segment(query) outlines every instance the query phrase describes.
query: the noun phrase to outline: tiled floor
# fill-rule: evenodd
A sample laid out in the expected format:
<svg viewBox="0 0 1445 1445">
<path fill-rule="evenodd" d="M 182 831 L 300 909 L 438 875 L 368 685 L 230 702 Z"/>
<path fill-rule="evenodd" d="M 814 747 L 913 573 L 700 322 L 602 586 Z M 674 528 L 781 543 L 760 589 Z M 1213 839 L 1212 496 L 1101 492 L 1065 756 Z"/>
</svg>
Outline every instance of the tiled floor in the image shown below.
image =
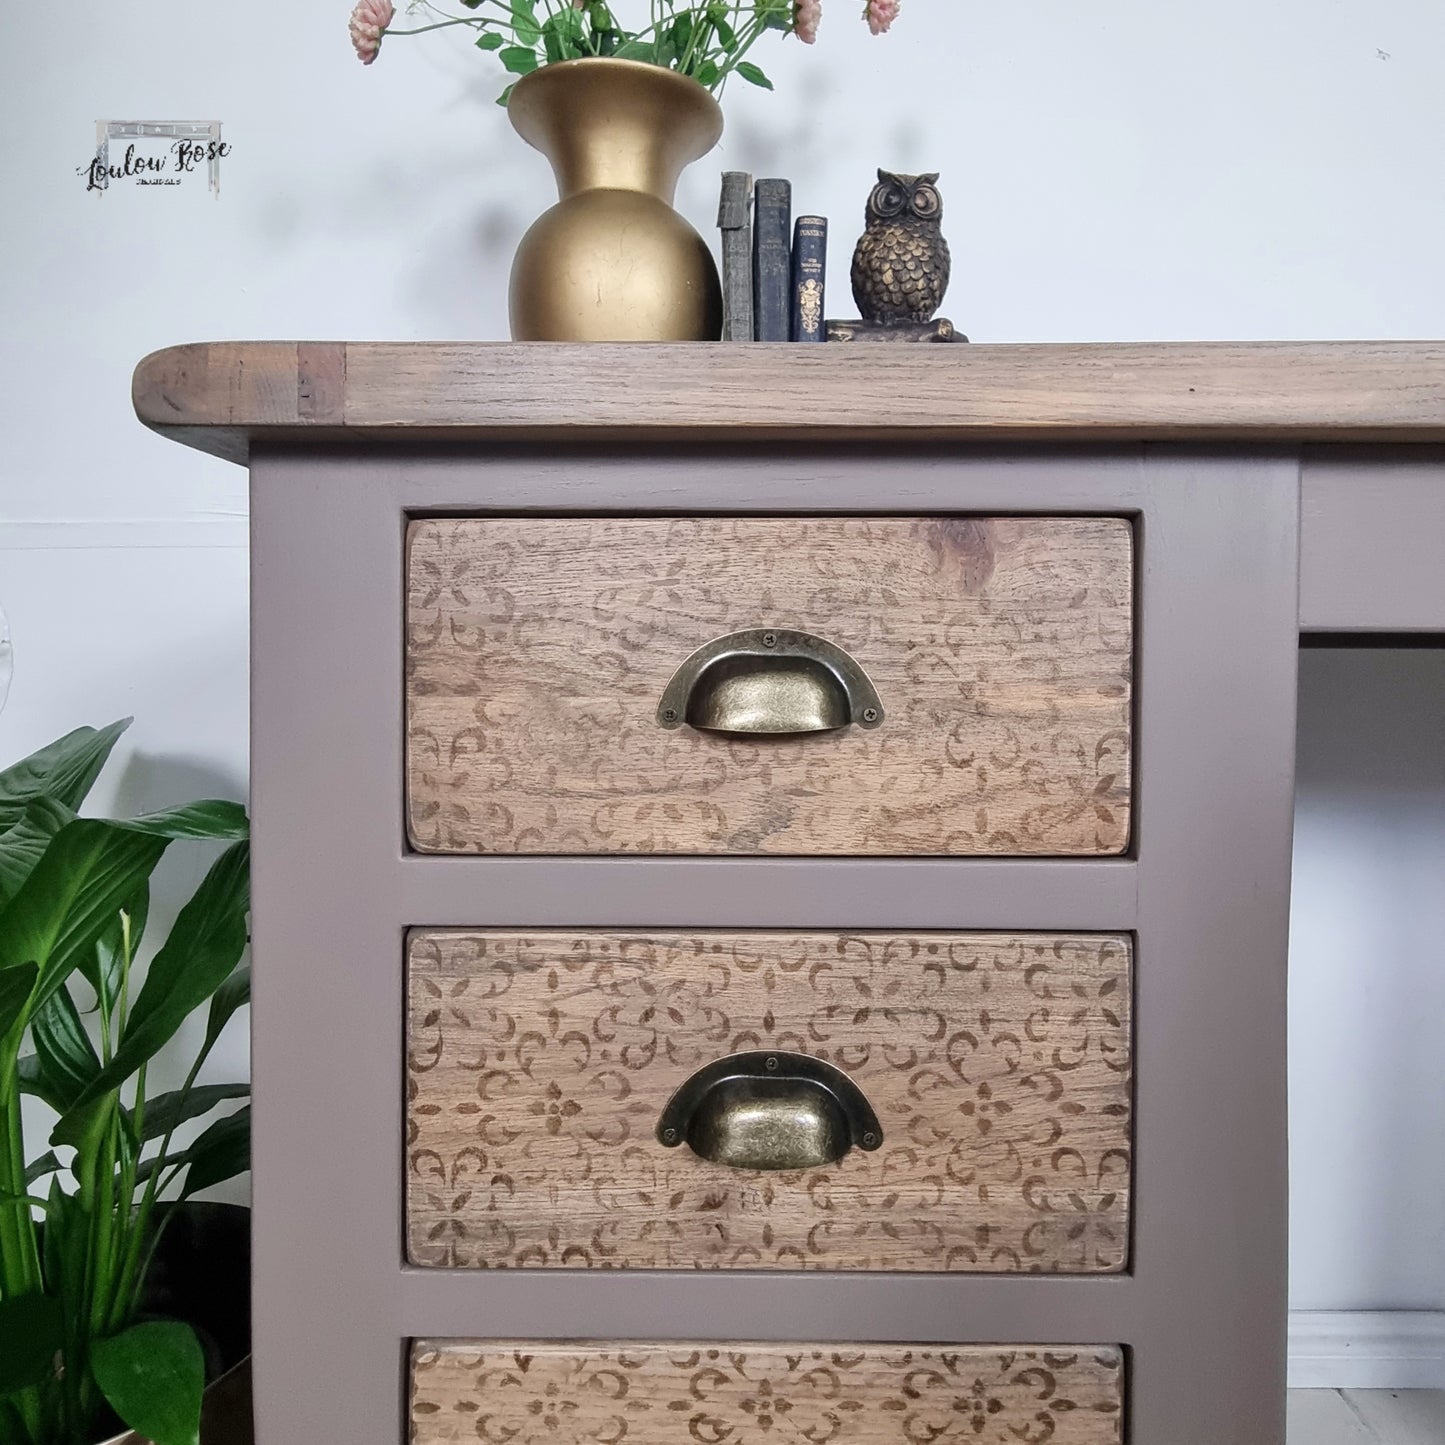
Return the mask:
<svg viewBox="0 0 1445 1445">
<path fill-rule="evenodd" d="M 1289 1403 L 1289 1445 L 1445 1445 L 1445 1392 L 1423 1391 L 1347 1391 L 1303 1390 L 1291 1392 Z"/>
</svg>

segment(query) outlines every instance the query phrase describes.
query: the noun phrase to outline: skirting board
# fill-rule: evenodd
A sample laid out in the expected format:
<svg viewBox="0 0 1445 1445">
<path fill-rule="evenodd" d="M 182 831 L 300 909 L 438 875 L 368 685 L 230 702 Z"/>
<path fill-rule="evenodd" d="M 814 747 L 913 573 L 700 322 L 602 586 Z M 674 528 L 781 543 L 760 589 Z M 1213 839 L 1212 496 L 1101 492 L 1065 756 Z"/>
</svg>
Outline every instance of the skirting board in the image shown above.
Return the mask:
<svg viewBox="0 0 1445 1445">
<path fill-rule="evenodd" d="M 1293 1311 L 1289 1319 L 1289 1387 L 1297 1389 L 1445 1389 L 1445 1311 L 1339 1312 Z"/>
</svg>

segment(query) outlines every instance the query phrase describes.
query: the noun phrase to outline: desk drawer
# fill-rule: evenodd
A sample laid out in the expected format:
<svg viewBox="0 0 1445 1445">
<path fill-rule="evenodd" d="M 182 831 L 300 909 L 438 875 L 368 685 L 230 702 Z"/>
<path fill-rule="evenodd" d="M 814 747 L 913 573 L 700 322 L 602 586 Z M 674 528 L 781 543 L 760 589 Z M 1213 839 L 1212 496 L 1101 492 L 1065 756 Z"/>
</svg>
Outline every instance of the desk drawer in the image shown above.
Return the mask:
<svg viewBox="0 0 1445 1445">
<path fill-rule="evenodd" d="M 425 853 L 641 853 L 877 855 L 1092 855 L 1121 853 L 1129 841 L 1133 562 L 1130 524 L 1113 518 L 528 518 L 430 518 L 409 526 L 407 599 L 408 823 L 412 847 Z"/>
<path fill-rule="evenodd" d="M 1093 1274 L 1123 1271 L 1128 1258 L 1131 1157 L 1131 942 L 1120 935 L 765 932 L 638 933 L 491 930 L 414 932 L 408 943 L 407 1249 L 411 1264 L 430 1267 L 749 1268 Z"/>
<path fill-rule="evenodd" d="M 674 1445 L 685 1440 L 710 1445 L 933 1445 L 1013 1445 L 1030 1441 L 1061 1445 L 1119 1445 L 1123 1438 L 1124 1364 L 1118 1347 L 888 1345 L 588 1343 L 418 1341 L 411 1356 L 412 1445 L 599 1445 Z"/>
</svg>

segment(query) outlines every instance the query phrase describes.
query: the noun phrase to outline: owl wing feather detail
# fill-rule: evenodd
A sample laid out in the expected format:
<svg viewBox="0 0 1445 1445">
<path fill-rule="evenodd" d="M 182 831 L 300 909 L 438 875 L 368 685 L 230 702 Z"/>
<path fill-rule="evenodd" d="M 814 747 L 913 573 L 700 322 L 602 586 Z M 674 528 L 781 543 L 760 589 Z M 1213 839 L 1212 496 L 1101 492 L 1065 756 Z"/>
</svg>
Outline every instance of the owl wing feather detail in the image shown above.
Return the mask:
<svg viewBox="0 0 1445 1445">
<path fill-rule="evenodd" d="M 949 283 L 952 261 L 947 243 L 937 224 L 908 216 L 885 221 L 871 219 L 854 253 L 851 276 L 854 299 L 865 322 L 909 321 L 924 322 L 930 320 L 941 305 Z"/>
</svg>

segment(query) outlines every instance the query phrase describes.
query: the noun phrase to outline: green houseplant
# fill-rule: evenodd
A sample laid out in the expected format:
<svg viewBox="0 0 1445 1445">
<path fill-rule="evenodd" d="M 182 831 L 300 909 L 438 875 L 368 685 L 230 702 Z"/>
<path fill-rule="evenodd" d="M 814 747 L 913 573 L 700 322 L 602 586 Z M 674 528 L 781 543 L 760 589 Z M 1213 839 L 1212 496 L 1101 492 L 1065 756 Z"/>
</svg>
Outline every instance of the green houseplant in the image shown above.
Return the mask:
<svg viewBox="0 0 1445 1445">
<path fill-rule="evenodd" d="M 7 1445 L 90 1445 L 119 1424 L 162 1445 L 197 1445 L 205 1369 L 203 1346 L 189 1323 L 148 1314 L 147 1274 L 157 1244 L 179 1201 L 245 1170 L 249 1155 L 249 1106 L 221 1115 L 187 1146 L 176 1143 L 176 1130 L 247 1094 L 244 1084 L 197 1084 L 198 1074 L 227 1021 L 249 1000 L 249 969 L 240 965 L 247 943 L 248 851 L 245 809 L 233 802 L 205 801 L 127 820 L 79 818 L 77 812 L 128 720 L 104 729 L 81 728 L 0 773 L 0 1441 Z M 152 872 L 172 842 L 198 838 L 228 843 L 147 963 L 143 952 Z M 147 1067 L 193 1012 L 208 1007 L 202 1042 L 180 1089 L 156 1094 L 147 1089 Z M 45 1149 L 26 1147 L 20 1096 L 33 1094 L 58 1116 Z"/>
</svg>

